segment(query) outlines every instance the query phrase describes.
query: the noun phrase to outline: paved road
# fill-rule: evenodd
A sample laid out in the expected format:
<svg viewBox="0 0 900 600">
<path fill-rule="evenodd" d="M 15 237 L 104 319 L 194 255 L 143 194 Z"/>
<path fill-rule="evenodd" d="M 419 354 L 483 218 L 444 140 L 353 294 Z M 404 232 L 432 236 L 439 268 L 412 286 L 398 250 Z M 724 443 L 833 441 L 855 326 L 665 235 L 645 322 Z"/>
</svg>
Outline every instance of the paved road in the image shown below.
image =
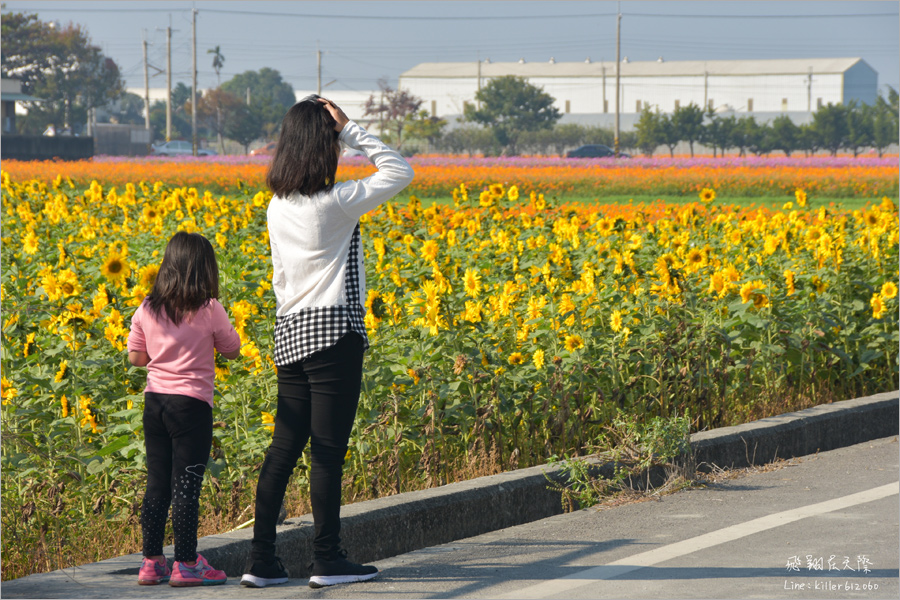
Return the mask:
<svg viewBox="0 0 900 600">
<path fill-rule="evenodd" d="M 648 501 L 601 510 L 587 509 L 375 562 L 383 572 L 375 581 L 318 590 L 309 589 L 305 579 L 295 579 L 286 585 L 257 590 L 241 588 L 236 579 L 221 587 L 184 589 L 136 586 L 131 575 L 103 575 L 92 578 L 89 570 L 69 569 L 37 585 L 21 586 L 25 580 L 3 584 L 3 597 L 146 598 L 567 598 L 897 598 L 900 594 L 900 498 L 900 446 L 895 436 L 793 460 L 776 469 L 766 469 Z"/>
</svg>

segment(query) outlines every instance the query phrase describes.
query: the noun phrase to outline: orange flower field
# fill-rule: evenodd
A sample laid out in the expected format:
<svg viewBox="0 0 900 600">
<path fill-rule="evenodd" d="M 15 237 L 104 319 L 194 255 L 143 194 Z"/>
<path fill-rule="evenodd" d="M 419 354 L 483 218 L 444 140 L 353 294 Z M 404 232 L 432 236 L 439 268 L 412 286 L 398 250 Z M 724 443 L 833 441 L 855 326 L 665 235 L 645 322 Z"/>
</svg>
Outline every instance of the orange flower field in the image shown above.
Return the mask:
<svg viewBox="0 0 900 600">
<path fill-rule="evenodd" d="M 409 159 L 417 174 L 407 193 L 425 197 L 447 197 L 450 190 L 462 183 L 470 189 L 482 189 L 496 182 L 561 198 L 568 196 L 595 197 L 630 195 L 695 196 L 704 187 L 713 187 L 721 196 L 788 197 L 800 188 L 819 198 L 875 198 L 898 195 L 898 171 L 896 159 L 810 158 L 683 159 L 575 160 L 552 158 L 485 158 L 416 157 Z M 107 186 L 123 187 L 128 183 L 159 181 L 221 192 L 235 192 L 243 188 L 260 189 L 264 188 L 267 163 L 250 161 L 245 157 L 232 157 L 213 162 L 206 159 L 159 160 L 155 159 L 100 159 L 93 161 L 4 161 L 4 170 L 12 179 L 20 181 L 37 180 L 49 183 L 58 178 L 71 180 L 75 186 L 86 186 L 95 180 Z M 349 159 L 342 162 L 338 172 L 338 180 L 362 178 L 374 172 L 374 167 L 363 159 Z"/>
</svg>

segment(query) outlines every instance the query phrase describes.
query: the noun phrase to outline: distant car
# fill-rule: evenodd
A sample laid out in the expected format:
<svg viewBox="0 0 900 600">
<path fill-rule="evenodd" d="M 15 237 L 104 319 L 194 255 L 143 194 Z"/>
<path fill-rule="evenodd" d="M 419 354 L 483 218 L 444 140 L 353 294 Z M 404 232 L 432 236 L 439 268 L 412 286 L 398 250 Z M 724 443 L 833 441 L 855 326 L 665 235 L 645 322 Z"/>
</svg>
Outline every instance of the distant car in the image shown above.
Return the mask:
<svg viewBox="0 0 900 600">
<path fill-rule="evenodd" d="M 191 155 L 193 154 L 191 142 L 175 140 L 156 145 L 151 147 L 151 155 L 160 156 L 172 156 Z M 202 148 L 198 148 L 198 156 L 216 156 L 217 154 L 214 150 Z"/>
<path fill-rule="evenodd" d="M 600 158 L 615 157 L 615 151 L 608 146 L 596 144 L 588 144 L 571 151 L 566 154 L 566 158 Z M 620 152 L 618 157 L 625 158 L 631 158 L 627 153 Z"/>
<path fill-rule="evenodd" d="M 277 142 L 272 141 L 267 143 L 263 146 L 250 151 L 250 156 L 269 156 L 274 155 L 275 151 L 277 147 Z"/>
</svg>

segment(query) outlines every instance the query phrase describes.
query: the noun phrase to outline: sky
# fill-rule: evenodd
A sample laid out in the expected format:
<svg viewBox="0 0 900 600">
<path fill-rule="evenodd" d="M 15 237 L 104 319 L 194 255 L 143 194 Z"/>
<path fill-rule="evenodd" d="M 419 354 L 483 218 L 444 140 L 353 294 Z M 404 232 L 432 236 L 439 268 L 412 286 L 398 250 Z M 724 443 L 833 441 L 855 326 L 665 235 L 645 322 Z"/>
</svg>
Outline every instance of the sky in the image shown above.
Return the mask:
<svg viewBox="0 0 900 600">
<path fill-rule="evenodd" d="M 441 1 L 435 0 L 377 1 L 156 0 L 78 1 L 8 0 L 3 12 L 34 12 L 41 20 L 82 24 L 94 43 L 119 64 L 128 87 L 143 88 L 142 38 L 147 37 L 151 67 L 166 69 L 166 26 L 172 26 L 173 82 L 191 83 L 191 10 L 197 9 L 198 88 L 204 89 L 218 85 L 209 50 L 218 46 L 225 59 L 221 82 L 239 73 L 264 67 L 275 68 L 296 91 L 317 89 L 317 51 L 321 52 L 323 95 L 330 89 L 374 91 L 382 77 L 395 88 L 399 74 L 422 62 L 489 60 L 543 62 L 553 57 L 557 62 L 615 60 L 617 1 Z M 618 3 L 621 14 L 621 54 L 631 61 L 748 59 L 860 57 L 878 72 L 880 91 L 887 85 L 900 89 L 900 1 L 756 0 L 645 1 L 627 0 Z M 151 68 L 150 88 L 165 88 L 165 75 Z"/>
</svg>

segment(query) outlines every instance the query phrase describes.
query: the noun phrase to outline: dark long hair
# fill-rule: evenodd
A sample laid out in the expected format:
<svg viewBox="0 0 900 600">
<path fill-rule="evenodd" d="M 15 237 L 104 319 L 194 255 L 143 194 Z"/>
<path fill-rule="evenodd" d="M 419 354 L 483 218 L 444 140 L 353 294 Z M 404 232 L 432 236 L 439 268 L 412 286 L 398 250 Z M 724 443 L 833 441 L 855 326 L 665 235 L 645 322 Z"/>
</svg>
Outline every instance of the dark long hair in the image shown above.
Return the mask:
<svg viewBox="0 0 900 600">
<path fill-rule="evenodd" d="M 309 196 L 321 191 L 328 191 L 333 187 L 338 164 L 338 133 L 334 129 L 336 121 L 318 99 L 318 95 L 311 95 L 291 107 L 283 118 L 279 141 L 267 175 L 267 184 L 275 196 L 285 197 L 296 192 Z"/>
<path fill-rule="evenodd" d="M 163 311 L 175 325 L 180 324 L 184 316 L 197 310 L 208 304 L 211 298 L 218 298 L 219 291 L 218 287 L 219 281 L 217 262 L 214 250 L 210 242 L 202 234 L 179 231 L 171 238 L 166 247 L 163 260 L 151 291 L 145 300 L 150 311 L 159 319 Z"/>
</svg>

